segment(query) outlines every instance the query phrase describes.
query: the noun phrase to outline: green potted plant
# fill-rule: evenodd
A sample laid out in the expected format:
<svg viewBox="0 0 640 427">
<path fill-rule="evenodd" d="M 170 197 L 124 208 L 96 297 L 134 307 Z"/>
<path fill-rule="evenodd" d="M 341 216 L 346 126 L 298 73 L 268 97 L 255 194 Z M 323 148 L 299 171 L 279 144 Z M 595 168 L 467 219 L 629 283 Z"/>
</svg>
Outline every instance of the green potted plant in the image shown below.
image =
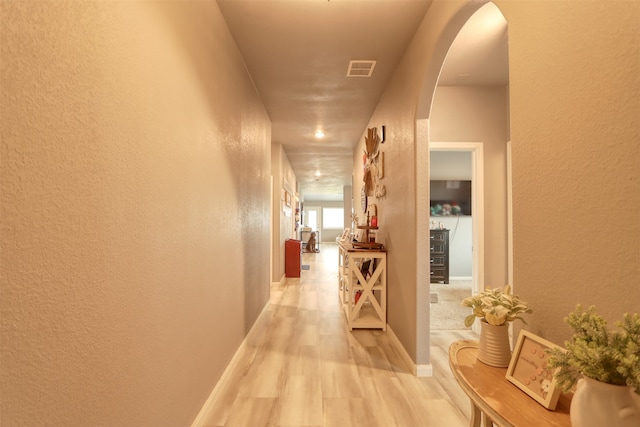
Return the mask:
<svg viewBox="0 0 640 427">
<path fill-rule="evenodd" d="M 507 284 L 504 288 L 486 289 L 483 293 L 466 298 L 462 301 L 462 305 L 472 309 L 472 313 L 465 318 L 464 322 L 466 327 L 470 327 L 474 322 L 476 317 L 487 323 L 495 326 L 499 326 L 515 320 L 520 320 L 527 324 L 521 314 L 533 312 L 528 304 L 515 295 L 511 294 L 511 286 Z"/>
<path fill-rule="evenodd" d="M 511 350 L 508 333 L 508 323 L 518 319 L 526 324 L 522 314 L 533 312 L 528 304 L 511 293 L 511 286 L 507 284 L 504 288 L 486 289 L 483 293 L 466 298 L 462 301 L 462 305 L 472 309 L 472 313 L 464 319 L 465 326 L 470 327 L 476 318 L 480 318 L 481 329 L 478 359 L 482 362 L 491 366 L 502 367 L 508 366 L 511 358 Z"/>
<path fill-rule="evenodd" d="M 597 313 L 594 305 L 585 310 L 578 304 L 576 309 L 564 319 L 574 331 L 570 340 L 565 342 L 566 349 L 558 348 L 548 349 L 549 359 L 548 367 L 556 370 L 554 376 L 559 387 L 566 392 L 572 391 L 577 384 L 571 406 L 571 417 L 573 425 L 598 425 L 599 421 L 611 426 L 620 425 L 640 425 L 640 356 L 640 314 L 624 314 L 622 321 L 616 322 L 617 330 L 609 330 L 605 319 Z M 610 406 L 604 406 L 603 402 L 611 402 Z"/>
<path fill-rule="evenodd" d="M 564 320 L 573 328 L 574 334 L 570 341 L 565 342 L 566 350 L 561 348 L 551 349 L 547 351 L 550 356 L 549 361 L 549 367 L 558 369 L 555 375 L 558 386 L 566 392 L 570 391 L 582 375 L 609 384 L 631 386 L 640 394 L 640 314 L 625 314 L 623 320 L 615 323 L 619 330 L 612 331 L 608 330 L 606 320 L 601 316 L 597 314 L 594 306 L 589 307 L 585 312 L 579 304 L 574 311 Z"/>
</svg>

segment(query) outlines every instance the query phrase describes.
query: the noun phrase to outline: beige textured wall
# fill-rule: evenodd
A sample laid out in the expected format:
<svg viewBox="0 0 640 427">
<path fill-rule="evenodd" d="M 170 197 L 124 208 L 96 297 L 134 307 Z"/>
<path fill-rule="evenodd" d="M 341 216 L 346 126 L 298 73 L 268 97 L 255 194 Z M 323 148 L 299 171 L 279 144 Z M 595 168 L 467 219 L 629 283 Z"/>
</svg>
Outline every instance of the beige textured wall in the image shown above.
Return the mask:
<svg viewBox="0 0 640 427">
<path fill-rule="evenodd" d="M 149 2 L 1 1 L 1 138 L 2 266 L 0 275 L 2 328 L 0 379 L 0 425 L 5 426 L 175 426 L 190 425 L 268 298 L 270 123 L 214 2 Z"/>
<path fill-rule="evenodd" d="M 380 132 L 381 125 L 386 125 L 386 142 L 380 147 L 385 156 L 385 176 L 381 183 L 385 185 L 387 195 L 381 199 L 370 198 L 368 203 L 377 205 L 379 231 L 376 239 L 384 243 L 388 252 L 387 277 L 388 282 L 387 321 L 410 354 L 415 354 L 415 301 L 416 297 L 415 276 L 415 234 L 414 181 L 413 138 L 412 116 L 411 107 L 383 99 L 368 127 L 377 127 Z M 358 215 L 360 224 L 364 224 L 366 216 L 361 207 L 361 191 L 363 184 L 362 153 L 364 149 L 364 134 L 354 151 L 354 183 L 353 187 L 354 209 Z"/>
<path fill-rule="evenodd" d="M 577 2 L 555 1 L 513 1 L 496 1 L 507 19 L 509 27 L 511 86 L 511 115 L 513 151 L 514 283 L 522 297 L 533 305 L 534 312 L 529 329 L 561 344 L 570 332 L 562 320 L 577 304 L 594 305 L 611 321 L 621 318 L 624 312 L 640 312 L 640 96 L 640 1 Z"/>
<path fill-rule="evenodd" d="M 417 230 L 416 225 L 416 107 L 420 98 L 422 84 L 427 67 L 436 48 L 437 40 L 449 20 L 463 2 L 449 1 L 434 1 L 403 58 L 369 122 L 368 127 L 379 127 L 386 125 L 386 142 L 380 147 L 385 154 L 385 176 L 382 182 L 386 187 L 388 195 L 377 201 L 380 231 L 379 235 L 384 239 L 388 252 L 388 323 L 410 356 L 419 364 L 428 364 L 429 337 L 428 288 L 417 288 L 416 239 Z M 354 181 L 353 192 L 355 203 L 358 212 L 363 173 L 361 155 L 364 145 L 364 133 L 354 151 Z M 421 304 L 428 306 L 422 309 Z"/>
<path fill-rule="evenodd" d="M 272 230 L 273 234 L 271 245 L 273 257 L 272 260 L 272 282 L 280 282 L 285 277 L 285 240 L 291 238 L 297 238 L 293 235 L 294 221 L 294 192 L 297 187 L 297 181 L 288 159 L 281 144 L 275 143 L 271 145 L 271 154 L 272 172 L 274 185 L 273 192 Z M 282 196 L 285 185 L 291 195 L 292 199 L 292 207 L 286 207 Z"/>
<path fill-rule="evenodd" d="M 562 318 L 579 302 L 585 305 L 595 304 L 612 321 L 620 318 L 625 311 L 638 312 L 640 305 L 640 149 L 640 96 L 640 3 L 633 1 L 589 2 L 495 0 L 509 24 L 510 88 L 510 117 L 513 152 L 514 285 L 520 295 L 534 306 L 529 329 L 560 344 L 569 334 Z M 416 363 L 428 363 L 428 308 L 420 302 L 429 295 L 416 285 L 416 246 L 416 203 L 424 206 L 423 195 L 415 195 L 414 177 L 422 173 L 414 165 L 415 159 L 427 163 L 416 144 L 433 137 L 426 120 L 416 129 L 412 105 L 418 105 L 418 118 L 428 118 L 438 69 L 446 53 L 438 41 L 456 36 L 449 31 L 462 25 L 460 18 L 479 6 L 480 2 L 456 1 L 434 1 L 371 119 L 369 126 L 387 125 L 388 142 L 384 144 L 387 197 L 377 204 L 389 251 L 389 324 Z M 354 160 L 354 197 L 358 200 L 362 174 L 358 155 Z M 362 152 L 362 139 L 354 153 Z"/>
</svg>

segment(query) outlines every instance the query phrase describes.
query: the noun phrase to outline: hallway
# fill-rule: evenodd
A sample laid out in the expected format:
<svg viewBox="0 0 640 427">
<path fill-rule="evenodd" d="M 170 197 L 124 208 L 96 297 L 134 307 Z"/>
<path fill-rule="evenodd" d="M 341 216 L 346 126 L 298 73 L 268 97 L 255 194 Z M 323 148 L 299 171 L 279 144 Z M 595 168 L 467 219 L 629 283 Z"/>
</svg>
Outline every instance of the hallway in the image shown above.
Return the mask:
<svg viewBox="0 0 640 427">
<path fill-rule="evenodd" d="M 303 253 L 301 263 L 310 267 L 302 271 L 300 279 L 287 279 L 283 286 L 272 286 L 271 301 L 262 314 L 218 386 L 214 403 L 198 427 L 258 427 L 267 426 L 406 427 L 429 426 L 448 427 L 467 426 L 469 421 L 469 402 L 449 373 L 447 354 L 449 344 L 454 340 L 475 337 L 470 331 L 437 331 L 432 334 L 432 352 L 433 378 L 418 378 L 413 375 L 386 332 L 378 330 L 347 330 L 339 304 L 337 288 L 337 245 L 322 243 L 320 253 Z"/>
</svg>

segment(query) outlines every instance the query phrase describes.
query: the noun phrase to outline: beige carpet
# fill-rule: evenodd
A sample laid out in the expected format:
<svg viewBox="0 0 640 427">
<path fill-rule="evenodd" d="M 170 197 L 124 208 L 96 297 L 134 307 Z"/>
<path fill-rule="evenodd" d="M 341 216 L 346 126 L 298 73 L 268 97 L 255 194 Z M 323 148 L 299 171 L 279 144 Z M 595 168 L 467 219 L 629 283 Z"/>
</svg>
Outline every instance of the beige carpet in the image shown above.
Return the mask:
<svg viewBox="0 0 640 427">
<path fill-rule="evenodd" d="M 431 283 L 431 330 L 456 330 L 471 329 L 464 326 L 464 318 L 470 313 L 470 309 L 466 307 L 462 307 L 460 304 L 463 299 L 471 295 L 471 281 L 451 281 L 450 284 Z"/>
</svg>

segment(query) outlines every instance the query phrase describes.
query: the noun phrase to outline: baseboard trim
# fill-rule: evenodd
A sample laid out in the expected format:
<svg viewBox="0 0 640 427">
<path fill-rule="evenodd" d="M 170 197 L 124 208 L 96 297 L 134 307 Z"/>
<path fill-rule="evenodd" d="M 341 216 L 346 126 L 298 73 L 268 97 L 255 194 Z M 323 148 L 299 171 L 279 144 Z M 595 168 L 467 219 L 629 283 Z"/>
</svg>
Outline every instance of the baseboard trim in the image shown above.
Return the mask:
<svg viewBox="0 0 640 427">
<path fill-rule="evenodd" d="M 209 415 L 214 404 L 220 392 L 227 383 L 234 369 L 237 365 L 247 346 L 247 342 L 252 338 L 255 333 L 255 327 L 267 310 L 271 302 L 267 302 L 248 333 L 236 351 L 233 357 L 221 376 L 199 413 L 190 427 L 201 427 L 204 421 Z"/>
<path fill-rule="evenodd" d="M 286 275 L 283 275 L 280 280 L 279 282 L 271 282 L 271 286 L 283 286 L 285 283 L 286 279 Z"/>
<path fill-rule="evenodd" d="M 450 282 L 452 280 L 469 281 L 473 279 L 472 278 L 471 276 L 450 276 L 449 278 Z"/>
<path fill-rule="evenodd" d="M 391 327 L 387 323 L 387 331 L 391 340 L 393 344 L 399 352 L 402 358 L 410 367 L 413 375 L 419 377 L 429 377 L 433 376 L 433 372 L 432 365 L 416 365 L 406 350 L 393 331 Z"/>
<path fill-rule="evenodd" d="M 430 363 L 425 365 L 416 365 L 416 376 L 419 377 L 432 377 L 433 375 L 433 367 Z"/>
</svg>

